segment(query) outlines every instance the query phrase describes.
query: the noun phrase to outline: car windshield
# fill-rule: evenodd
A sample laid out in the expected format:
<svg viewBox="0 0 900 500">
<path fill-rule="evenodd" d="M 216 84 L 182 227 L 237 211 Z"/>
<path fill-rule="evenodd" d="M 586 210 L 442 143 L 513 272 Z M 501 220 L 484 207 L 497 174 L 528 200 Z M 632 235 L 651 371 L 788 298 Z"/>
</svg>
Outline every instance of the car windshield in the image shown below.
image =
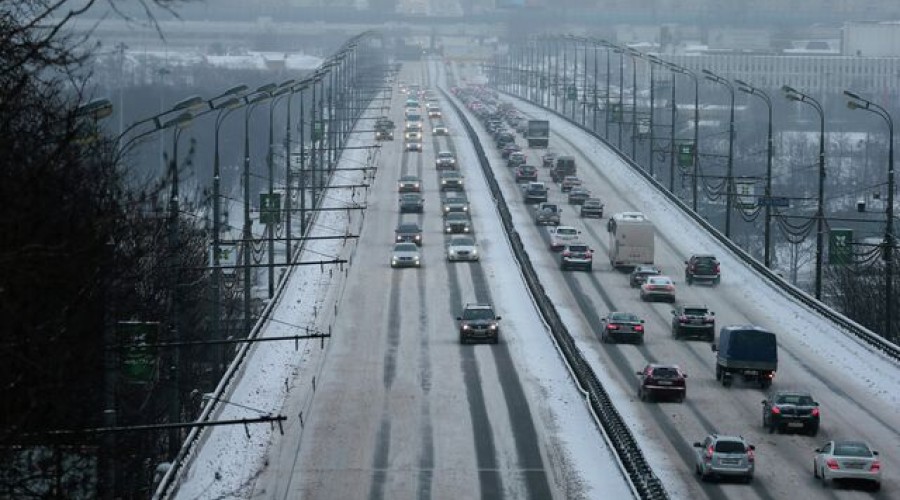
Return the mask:
<svg viewBox="0 0 900 500">
<path fill-rule="evenodd" d="M 715 448 L 715 452 L 726 453 L 744 453 L 746 450 L 744 443 L 739 441 L 724 440 L 716 441 Z"/>
<path fill-rule="evenodd" d="M 652 375 L 654 378 L 667 379 L 672 379 L 679 378 L 679 373 L 677 369 L 673 367 L 655 367 L 652 371 Z"/>
<path fill-rule="evenodd" d="M 707 310 L 704 308 L 685 308 L 684 310 L 684 314 L 690 316 L 703 316 L 707 314 Z"/>
<path fill-rule="evenodd" d="M 460 176 L 462 175 L 455 171 L 450 171 L 442 174 L 442 178 L 457 178 L 462 177 Z"/>
<path fill-rule="evenodd" d="M 482 320 L 493 319 L 495 315 L 494 314 L 492 309 L 488 308 L 472 308 L 470 309 L 466 309 L 463 314 L 463 319 L 472 320 Z"/>
<path fill-rule="evenodd" d="M 394 250 L 396 252 L 417 252 L 417 246 L 413 243 L 402 243 L 395 245 Z"/>
<path fill-rule="evenodd" d="M 837 456 L 856 457 L 868 457 L 872 456 L 871 450 L 869 448 L 865 443 L 859 442 L 836 442 L 835 445 L 833 454 Z"/>
<path fill-rule="evenodd" d="M 413 223 L 414 224 L 402 224 L 397 227 L 397 232 L 407 233 L 412 232 L 420 232 L 418 225 Z"/>
<path fill-rule="evenodd" d="M 401 201 L 406 202 L 418 202 L 420 199 L 420 197 L 414 194 L 410 194 L 408 195 L 403 195 L 401 199 Z"/>
<path fill-rule="evenodd" d="M 811 396 L 807 395 L 797 394 L 779 394 L 775 399 L 776 404 L 808 405 L 812 405 L 814 401 Z"/>
<path fill-rule="evenodd" d="M 588 252 L 589 250 L 588 246 L 586 245 L 569 245 L 567 249 L 571 252 Z"/>
<path fill-rule="evenodd" d="M 453 157 L 452 153 L 446 152 L 440 152 L 439 154 L 438 152 L 438 157 L 442 159 L 451 158 Z"/>
<path fill-rule="evenodd" d="M 639 318 L 635 314 L 629 313 L 612 313 L 609 317 L 610 321 L 615 322 L 639 322 Z"/>
<path fill-rule="evenodd" d="M 451 240 L 451 245 L 457 247 L 474 246 L 474 241 L 472 238 L 464 237 L 458 237 L 460 238 L 455 238 Z"/>
<path fill-rule="evenodd" d="M 414 176 L 405 176 L 401 178 L 401 181 L 407 183 L 413 183 L 418 182 L 418 178 Z"/>
<path fill-rule="evenodd" d="M 668 285 L 672 284 L 671 280 L 669 278 L 661 277 L 651 277 L 649 278 L 648 279 L 648 283 L 652 285 Z"/>
<path fill-rule="evenodd" d="M 541 211 L 544 212 L 554 213 L 558 211 L 558 207 L 554 205 L 545 205 L 541 207 Z"/>
<path fill-rule="evenodd" d="M 558 228 L 556 231 L 556 235 L 562 237 L 568 237 L 577 236 L 578 233 L 576 229 L 572 228 Z"/>
<path fill-rule="evenodd" d="M 467 217 L 464 213 L 458 212 L 452 212 L 454 213 L 447 214 L 447 220 L 450 221 L 454 222 L 467 221 Z"/>
</svg>

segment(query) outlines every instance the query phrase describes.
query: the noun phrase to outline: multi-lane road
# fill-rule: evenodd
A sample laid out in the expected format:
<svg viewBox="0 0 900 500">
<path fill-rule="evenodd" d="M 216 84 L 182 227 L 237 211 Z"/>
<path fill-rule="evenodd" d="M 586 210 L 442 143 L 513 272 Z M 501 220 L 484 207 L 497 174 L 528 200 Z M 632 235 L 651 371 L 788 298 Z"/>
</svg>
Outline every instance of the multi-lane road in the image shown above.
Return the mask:
<svg viewBox="0 0 900 500">
<path fill-rule="evenodd" d="M 255 494 L 270 498 L 626 498 L 631 494 L 524 290 L 471 145 L 447 102 L 442 103 L 450 138 L 426 135 L 424 153 L 402 153 L 402 139 L 384 143 L 358 250 L 310 411 L 303 416 L 303 430 L 273 441 L 267 466 L 252 485 Z M 513 212 L 513 219 L 545 286 L 583 352 L 629 422 L 650 463 L 674 498 L 891 498 L 900 494 L 896 472 L 900 463 L 900 404 L 892 392 L 900 381 L 898 367 L 779 294 L 658 195 L 605 146 L 551 114 L 515 100 L 525 115 L 552 119 L 551 150 L 575 156 L 584 184 L 606 202 L 606 215 L 620 211 L 645 211 L 657 225 L 656 263 L 677 280 L 679 302 L 705 303 L 716 312 L 718 325 L 755 323 L 778 333 L 780 364 L 773 388 L 807 388 L 822 405 L 822 425 L 818 436 L 770 434 L 761 427 L 761 389 L 739 381 L 727 389 L 716 382 L 709 343 L 671 339 L 669 304 L 643 304 L 623 273 L 608 266 L 605 220 L 581 220 L 554 186 L 550 197 L 566 206 L 562 223 L 576 226 L 596 252 L 593 272 L 560 272 L 557 255 L 549 251 L 547 230 L 534 225 L 512 177 L 481 125 L 471 116 Z M 474 228 L 483 256 L 481 263 L 446 263 L 434 155 L 442 149 L 455 151 L 467 182 Z M 880 493 L 849 489 L 825 489 L 812 475 L 813 449 L 826 440 L 843 437 L 861 438 L 877 446 L 884 466 L 884 484 Z M 692 443 L 710 432 L 741 434 L 756 446 L 757 474 L 752 484 L 700 482 L 694 475 Z M 636 398 L 636 370 L 655 361 L 678 363 L 689 375 L 686 402 L 643 403 Z M 493 302 L 503 317 L 500 345 L 459 346 L 454 318 L 466 302 Z M 598 333 L 601 317 L 611 310 L 631 310 L 646 319 L 647 339 L 642 346 L 600 344 Z M 393 229 L 402 217 L 418 221 L 424 229 L 422 269 L 390 269 Z M 723 282 L 717 287 L 684 285 L 682 260 L 693 251 L 717 252 L 723 264 Z M 396 180 L 403 174 L 418 174 L 424 181 L 425 213 L 398 214 Z M 454 78 L 439 61 L 405 65 L 400 78 L 412 83 L 447 87 Z M 395 89 L 391 115 L 402 125 L 401 100 Z M 544 151 L 527 151 L 532 164 Z"/>
</svg>

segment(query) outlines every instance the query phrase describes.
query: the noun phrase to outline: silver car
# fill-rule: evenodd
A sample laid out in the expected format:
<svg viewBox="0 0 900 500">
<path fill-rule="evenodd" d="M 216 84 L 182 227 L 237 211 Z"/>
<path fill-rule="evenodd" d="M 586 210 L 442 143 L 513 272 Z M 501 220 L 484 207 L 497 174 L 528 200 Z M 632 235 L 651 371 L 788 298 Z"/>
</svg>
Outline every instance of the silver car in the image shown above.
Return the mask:
<svg viewBox="0 0 900 500">
<path fill-rule="evenodd" d="M 391 268 L 404 267 L 421 267 L 421 256 L 418 246 L 414 243 L 405 242 L 396 244 L 394 247 L 391 260 Z"/>
<path fill-rule="evenodd" d="M 470 236 L 457 235 L 451 237 L 450 241 L 447 247 L 447 255 L 448 261 L 476 261 L 480 258 L 475 239 Z"/>
<path fill-rule="evenodd" d="M 814 476 L 821 479 L 826 488 L 833 481 L 847 481 L 856 480 L 870 483 L 875 491 L 879 491 L 881 486 L 881 462 L 878 457 L 878 452 L 871 449 L 868 444 L 862 441 L 844 440 L 828 441 L 824 446 L 815 450 L 816 454 L 814 458 Z"/>
<path fill-rule="evenodd" d="M 640 292 L 640 297 L 642 301 L 649 301 L 662 300 L 674 303 L 676 299 L 676 291 L 674 283 L 670 277 L 657 275 L 659 276 L 648 276 L 645 282 L 641 285 Z"/>
<path fill-rule="evenodd" d="M 740 478 L 749 483 L 753 479 L 755 467 L 755 446 L 749 444 L 740 436 L 730 436 L 711 434 L 702 441 L 693 443 L 695 450 L 695 472 L 705 481 L 713 478 L 730 477 Z"/>
</svg>

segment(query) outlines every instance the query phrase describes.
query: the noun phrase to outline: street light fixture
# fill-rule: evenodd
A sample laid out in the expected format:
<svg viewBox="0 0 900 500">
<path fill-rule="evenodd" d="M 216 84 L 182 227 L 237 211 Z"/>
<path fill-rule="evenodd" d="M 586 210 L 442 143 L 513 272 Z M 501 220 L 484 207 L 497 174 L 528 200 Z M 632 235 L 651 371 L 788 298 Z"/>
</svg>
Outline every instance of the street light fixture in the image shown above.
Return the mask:
<svg viewBox="0 0 900 500">
<path fill-rule="evenodd" d="M 773 109 L 771 100 L 768 94 L 757 87 L 736 78 L 735 82 L 739 85 L 738 90 L 747 94 L 758 97 L 766 104 L 768 116 L 767 139 L 767 153 L 766 182 L 764 198 L 765 202 L 764 254 L 764 263 L 765 267 L 769 268 L 771 263 L 771 218 L 772 196 L 772 172 L 773 150 Z"/>
<path fill-rule="evenodd" d="M 892 118 L 885 108 L 850 91 L 845 90 L 844 94 L 852 99 L 847 102 L 848 108 L 868 111 L 883 118 L 888 126 L 889 136 L 888 163 L 888 186 L 885 227 L 882 258 L 885 262 L 885 330 L 883 336 L 888 339 L 892 338 L 893 296 L 893 252 L 895 241 L 893 234 L 894 202 L 895 179 L 894 172 L 894 132 Z"/>
<path fill-rule="evenodd" d="M 821 299 L 824 237 L 824 194 L 825 166 L 825 126 L 824 111 L 821 105 L 816 99 L 789 86 L 785 85 L 782 90 L 788 100 L 804 103 L 814 108 L 819 115 L 820 121 L 819 162 L 818 203 L 816 216 L 817 222 L 817 233 L 815 283 L 815 299 Z"/>
<path fill-rule="evenodd" d="M 729 140 L 726 180 L 726 209 L 725 236 L 730 239 L 731 233 L 731 214 L 733 209 L 734 203 L 733 168 L 733 152 L 734 130 L 735 98 L 735 94 L 734 87 L 731 82 L 704 68 L 702 72 L 705 76 L 707 80 L 723 85 L 728 89 L 730 96 Z"/>
</svg>

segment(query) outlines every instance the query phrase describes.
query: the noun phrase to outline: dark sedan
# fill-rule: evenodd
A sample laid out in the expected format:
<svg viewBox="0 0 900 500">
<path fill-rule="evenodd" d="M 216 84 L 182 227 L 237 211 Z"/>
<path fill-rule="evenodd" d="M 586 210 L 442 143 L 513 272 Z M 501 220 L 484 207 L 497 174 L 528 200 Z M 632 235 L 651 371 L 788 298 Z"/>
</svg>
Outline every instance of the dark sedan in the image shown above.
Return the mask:
<svg viewBox="0 0 900 500">
<path fill-rule="evenodd" d="M 626 342 L 639 344 L 643 344 L 644 340 L 644 320 L 632 313 L 622 312 L 610 312 L 609 315 L 602 319 L 601 341 L 604 343 L 616 342 Z"/>
<path fill-rule="evenodd" d="M 406 213 L 410 212 L 417 213 L 424 213 L 424 199 L 420 194 L 410 193 L 401 195 L 399 201 L 399 208 L 401 213 Z"/>
</svg>

